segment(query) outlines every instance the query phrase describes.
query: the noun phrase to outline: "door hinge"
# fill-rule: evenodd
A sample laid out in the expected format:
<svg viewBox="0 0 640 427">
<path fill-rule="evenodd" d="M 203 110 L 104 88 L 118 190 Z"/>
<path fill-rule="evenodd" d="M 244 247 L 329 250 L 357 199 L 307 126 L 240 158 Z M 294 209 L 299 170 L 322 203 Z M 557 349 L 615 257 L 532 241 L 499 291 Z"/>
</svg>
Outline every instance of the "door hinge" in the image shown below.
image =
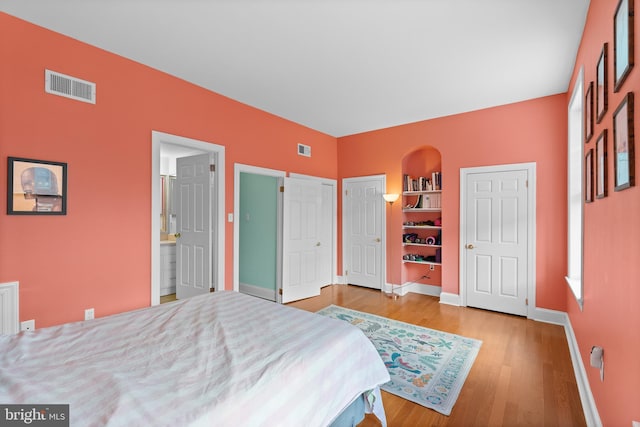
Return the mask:
<svg viewBox="0 0 640 427">
<path fill-rule="evenodd" d="M 525 305 L 528 306 L 528 298 L 526 298 L 525 301 Z"/>
<path fill-rule="evenodd" d="M 210 164 L 210 172 L 215 172 L 215 164 Z"/>
<path fill-rule="evenodd" d="M 284 186 L 280 186 L 279 189 L 279 190 L 282 194 L 284 191 Z"/>
<path fill-rule="evenodd" d="M 348 196 L 348 190 L 345 190 L 345 195 Z"/>
<path fill-rule="evenodd" d="M 528 188 L 528 180 L 526 180 L 525 183 L 525 187 Z"/>
<path fill-rule="evenodd" d="M 281 295 L 283 294 L 283 289 L 281 288 L 280 287 L 278 291 L 280 296 Z"/>
</svg>

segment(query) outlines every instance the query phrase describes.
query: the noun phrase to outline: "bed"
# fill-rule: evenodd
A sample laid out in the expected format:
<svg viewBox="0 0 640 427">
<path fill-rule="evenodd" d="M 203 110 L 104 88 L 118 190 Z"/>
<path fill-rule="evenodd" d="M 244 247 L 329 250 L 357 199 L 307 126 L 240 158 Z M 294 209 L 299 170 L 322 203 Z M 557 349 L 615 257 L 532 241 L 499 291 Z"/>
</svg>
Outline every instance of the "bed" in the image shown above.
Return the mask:
<svg viewBox="0 0 640 427">
<path fill-rule="evenodd" d="M 70 426 L 206 426 L 329 426 L 360 401 L 364 401 L 367 412 L 373 412 L 386 424 L 379 386 L 389 380 L 389 374 L 374 347 L 359 329 L 348 323 L 230 291 L 222 291 L 139 310 L 87 321 L 66 324 L 11 336 L 0 336 L 0 404 L 69 404 Z"/>
</svg>

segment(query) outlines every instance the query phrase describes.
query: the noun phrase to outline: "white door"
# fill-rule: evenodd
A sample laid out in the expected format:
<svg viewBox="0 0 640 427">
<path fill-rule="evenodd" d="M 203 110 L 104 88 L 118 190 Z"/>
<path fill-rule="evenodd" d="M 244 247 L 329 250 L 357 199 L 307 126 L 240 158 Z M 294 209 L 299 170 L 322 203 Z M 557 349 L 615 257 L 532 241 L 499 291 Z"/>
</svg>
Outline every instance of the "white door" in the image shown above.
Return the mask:
<svg viewBox="0 0 640 427">
<path fill-rule="evenodd" d="M 370 177 L 344 180 L 343 217 L 343 224 L 345 240 L 345 275 L 348 283 L 382 290 L 383 278 L 383 270 L 382 247 L 384 204 L 383 196 L 385 184 L 383 176 Z"/>
<path fill-rule="evenodd" d="M 320 228 L 322 191 L 320 182 L 296 178 L 285 178 L 283 198 L 283 241 L 282 276 L 282 289 L 281 302 L 284 303 L 320 295 L 320 250 L 322 243 Z"/>
<path fill-rule="evenodd" d="M 214 173 L 209 169 L 212 162 L 211 155 L 207 153 L 188 157 L 178 158 L 176 170 L 176 227 L 178 235 L 176 242 L 176 298 L 181 299 L 208 293 L 212 284 L 212 263 L 211 244 L 212 240 L 211 207 L 211 190 L 213 186 Z"/>
<path fill-rule="evenodd" d="M 322 201 L 321 208 L 319 240 L 321 244 L 319 248 L 319 272 L 318 277 L 320 287 L 333 283 L 333 248 L 334 244 L 333 239 L 334 233 L 333 226 L 334 204 L 333 185 L 321 184 L 321 195 Z"/>
<path fill-rule="evenodd" d="M 535 266 L 528 266 L 529 234 L 529 221 L 534 221 L 529 216 L 527 170 L 512 170 L 508 171 L 471 173 L 466 175 L 466 194 L 464 220 L 466 242 L 463 242 L 467 305 L 475 307 L 519 315 L 527 315 L 528 269 Z"/>
</svg>

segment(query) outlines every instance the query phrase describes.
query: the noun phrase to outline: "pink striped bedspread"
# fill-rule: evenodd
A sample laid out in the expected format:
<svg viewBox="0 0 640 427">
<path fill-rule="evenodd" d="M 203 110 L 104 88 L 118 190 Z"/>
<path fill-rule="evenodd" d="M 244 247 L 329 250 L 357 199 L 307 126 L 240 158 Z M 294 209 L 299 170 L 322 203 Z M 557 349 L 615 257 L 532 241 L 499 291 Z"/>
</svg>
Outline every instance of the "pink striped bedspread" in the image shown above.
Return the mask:
<svg viewBox="0 0 640 427">
<path fill-rule="evenodd" d="M 0 336 L 0 404 L 70 404 L 71 426 L 326 426 L 361 393 L 372 389 L 377 399 L 372 408 L 386 425 L 378 387 L 389 380 L 389 375 L 375 348 L 359 329 L 347 323 L 230 291 L 223 291 L 145 309 L 8 336 Z"/>
</svg>

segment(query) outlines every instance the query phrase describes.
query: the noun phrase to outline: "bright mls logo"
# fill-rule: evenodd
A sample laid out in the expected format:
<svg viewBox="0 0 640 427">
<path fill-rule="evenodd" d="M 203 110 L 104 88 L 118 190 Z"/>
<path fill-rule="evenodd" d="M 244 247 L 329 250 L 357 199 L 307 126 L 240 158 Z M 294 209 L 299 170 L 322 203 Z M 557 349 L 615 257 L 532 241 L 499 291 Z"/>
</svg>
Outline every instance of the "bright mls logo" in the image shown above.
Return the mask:
<svg viewBox="0 0 640 427">
<path fill-rule="evenodd" d="M 69 427 L 69 404 L 56 404 L 54 405 L 0 405 L 0 425 L 9 427 L 12 426 L 29 426 L 52 427 Z"/>
</svg>

